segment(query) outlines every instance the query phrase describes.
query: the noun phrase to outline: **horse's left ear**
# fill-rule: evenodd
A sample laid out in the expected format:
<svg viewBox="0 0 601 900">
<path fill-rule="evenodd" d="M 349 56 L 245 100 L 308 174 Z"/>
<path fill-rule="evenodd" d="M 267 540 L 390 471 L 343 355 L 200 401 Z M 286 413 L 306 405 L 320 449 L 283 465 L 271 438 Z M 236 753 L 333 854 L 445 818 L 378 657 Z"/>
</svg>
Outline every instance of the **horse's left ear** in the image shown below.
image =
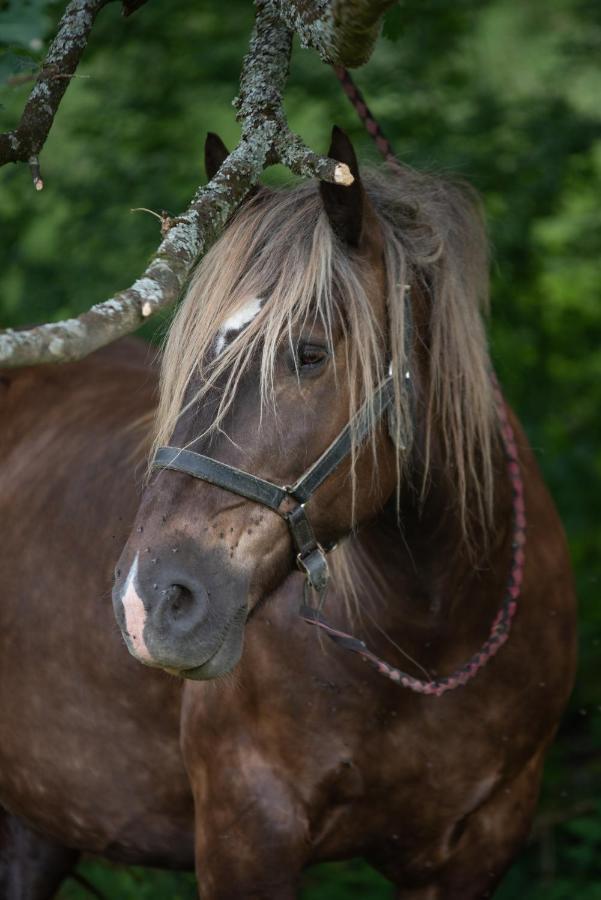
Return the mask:
<svg viewBox="0 0 601 900">
<path fill-rule="evenodd" d="M 219 136 L 212 132 L 208 132 L 206 137 L 205 146 L 205 168 L 209 181 L 213 179 L 218 172 L 221 166 L 229 154 L 229 150 Z M 238 209 L 242 208 L 251 199 L 264 196 L 266 197 L 270 192 L 266 186 L 258 184 L 249 190 Z"/>
<path fill-rule="evenodd" d="M 212 132 L 208 132 L 205 141 L 205 170 L 208 178 L 210 182 L 216 175 L 229 153 L 227 147 L 218 135 Z"/>
<path fill-rule="evenodd" d="M 364 191 L 360 178 L 358 162 L 352 143 L 344 131 L 335 125 L 332 130 L 331 143 L 328 156 L 348 166 L 354 179 L 350 187 L 323 181 L 320 182 L 320 194 L 333 230 L 338 237 L 352 247 L 357 247 L 360 242 L 362 230 L 364 207 Z"/>
</svg>

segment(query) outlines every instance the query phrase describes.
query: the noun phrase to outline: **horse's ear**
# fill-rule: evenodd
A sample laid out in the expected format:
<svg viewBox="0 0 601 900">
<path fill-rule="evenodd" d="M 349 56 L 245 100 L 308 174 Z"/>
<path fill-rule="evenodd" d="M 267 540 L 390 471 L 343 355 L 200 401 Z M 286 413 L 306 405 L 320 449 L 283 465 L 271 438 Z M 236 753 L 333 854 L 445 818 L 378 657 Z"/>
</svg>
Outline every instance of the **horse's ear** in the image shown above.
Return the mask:
<svg viewBox="0 0 601 900">
<path fill-rule="evenodd" d="M 328 156 L 348 166 L 354 179 L 350 187 L 323 181 L 320 182 L 320 194 L 333 230 L 338 237 L 350 246 L 355 247 L 359 246 L 362 230 L 364 206 L 364 191 L 360 178 L 358 162 L 352 143 L 344 131 L 335 125 L 332 130 L 331 143 Z"/>
<path fill-rule="evenodd" d="M 208 132 L 205 142 L 205 168 L 208 179 L 212 180 L 229 154 L 229 152 L 226 146 L 218 135 L 212 132 Z M 251 188 L 244 199 L 241 203 L 241 207 L 245 205 L 250 199 L 269 194 L 269 189 L 263 185 L 259 184 Z"/>
<path fill-rule="evenodd" d="M 206 137 L 204 153 L 206 173 L 209 181 L 213 179 L 221 166 L 229 154 L 229 152 L 226 146 L 218 135 L 212 132 L 208 132 Z"/>
</svg>

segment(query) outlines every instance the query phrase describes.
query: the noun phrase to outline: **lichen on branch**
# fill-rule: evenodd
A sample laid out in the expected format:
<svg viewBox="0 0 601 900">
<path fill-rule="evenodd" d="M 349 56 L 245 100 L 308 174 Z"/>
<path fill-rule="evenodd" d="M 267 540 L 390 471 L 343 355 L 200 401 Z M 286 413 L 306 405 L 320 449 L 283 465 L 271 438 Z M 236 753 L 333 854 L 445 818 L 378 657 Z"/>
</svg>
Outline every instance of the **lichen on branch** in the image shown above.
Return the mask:
<svg viewBox="0 0 601 900">
<path fill-rule="evenodd" d="M 27 162 L 31 165 L 35 188 L 40 189 L 39 165 L 37 158 L 46 140 L 63 96 L 86 48 L 91 30 L 97 15 L 110 0 L 71 0 L 60 21 L 57 33 L 51 44 L 45 60 L 24 108 L 19 124 L 14 130 L 0 134 L 0 166 L 10 162 Z"/>
<path fill-rule="evenodd" d="M 364 64 L 370 57 L 380 32 L 382 17 L 388 8 L 392 7 L 399 0 L 274 0 L 281 18 L 291 30 L 298 34 L 302 46 L 311 47 L 318 52 L 323 62 L 353 68 Z"/>
<path fill-rule="evenodd" d="M 75 318 L 18 331 L 8 329 L 0 333 L 0 366 L 9 367 L 76 360 L 132 331 L 158 311 L 171 305 L 178 298 L 195 264 L 268 165 L 283 163 L 294 173 L 346 185 L 353 183 L 347 165 L 316 154 L 289 128 L 282 101 L 288 74 L 294 28 L 305 44 L 315 47 L 325 60 L 333 46 L 344 47 L 349 42 L 354 54 L 363 40 L 366 48 L 377 32 L 378 17 L 391 0 L 296 0 L 287 4 L 280 0 L 256 0 L 256 18 L 248 50 L 242 65 L 239 96 L 235 102 L 241 133 L 240 141 L 208 185 L 198 188 L 187 209 L 175 218 L 142 276 L 130 287 Z M 10 161 L 28 161 L 40 183 L 38 156 L 70 78 L 54 78 L 59 70 L 69 76 L 74 73 L 83 52 L 96 14 L 108 0 L 73 0 L 68 5 L 37 82 L 16 130 L 0 136 L 0 165 Z M 49 102 L 43 110 L 39 108 L 42 96 Z M 131 2 L 132 8 L 143 4 Z"/>
</svg>

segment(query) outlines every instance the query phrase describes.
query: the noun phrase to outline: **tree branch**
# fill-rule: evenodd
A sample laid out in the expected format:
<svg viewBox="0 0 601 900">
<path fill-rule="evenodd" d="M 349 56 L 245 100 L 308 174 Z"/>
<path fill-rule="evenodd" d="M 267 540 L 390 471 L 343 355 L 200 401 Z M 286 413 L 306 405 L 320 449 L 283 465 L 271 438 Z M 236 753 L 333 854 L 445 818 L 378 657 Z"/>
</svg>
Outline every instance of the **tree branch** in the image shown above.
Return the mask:
<svg viewBox="0 0 601 900">
<path fill-rule="evenodd" d="M 17 128 L 11 131 L 0 134 L 0 166 L 10 162 L 29 162 L 35 187 L 39 190 L 43 187 L 37 158 L 47 138 L 62 98 L 77 67 L 88 42 L 88 37 L 98 13 L 110 0 L 71 0 L 61 18 L 56 36 L 51 45 L 39 75 L 27 101 Z"/>
<path fill-rule="evenodd" d="M 380 32 L 382 16 L 398 0 L 274 0 L 281 18 L 291 30 L 298 34 L 302 46 L 315 48 L 324 62 L 351 68 L 364 64 L 370 57 Z"/>
<path fill-rule="evenodd" d="M 0 334 L 0 365 L 8 367 L 80 359 L 96 349 L 136 329 L 154 313 L 172 304 L 178 297 L 199 255 L 203 253 L 248 191 L 257 182 L 264 167 L 280 161 L 297 173 L 343 184 L 352 184 L 352 175 L 346 165 L 316 155 L 289 129 L 283 106 L 283 92 L 287 77 L 292 40 L 292 35 L 277 13 L 273 0 L 258 0 L 255 25 L 241 75 L 240 95 L 236 102 L 242 134 L 238 146 L 228 157 L 213 180 L 197 192 L 186 211 L 176 219 L 144 273 L 131 287 L 75 318 L 53 324 L 46 324 L 24 331 L 6 330 Z"/>
<path fill-rule="evenodd" d="M 304 44 L 315 47 L 325 61 L 357 66 L 369 56 L 378 33 L 381 15 L 395 0 L 256 0 L 257 14 L 249 48 L 242 67 L 239 98 L 235 101 L 242 133 L 240 141 L 208 186 L 199 189 L 185 212 L 177 217 L 142 276 L 130 287 L 75 318 L 22 331 L 10 329 L 0 333 L 0 365 L 7 367 L 75 360 L 138 328 L 146 319 L 176 301 L 194 265 L 267 165 L 280 162 L 297 174 L 348 185 L 354 180 L 347 166 L 314 153 L 289 127 L 283 105 L 283 92 L 287 80 L 293 30 L 297 30 Z M 37 189 L 42 187 L 37 156 L 45 141 L 64 92 L 84 50 L 97 12 L 110 0 L 71 0 L 60 22 L 58 31 L 16 130 L 0 136 L 0 165 L 10 161 L 29 161 Z M 142 0 L 129 0 L 132 9 L 142 4 Z"/>
</svg>

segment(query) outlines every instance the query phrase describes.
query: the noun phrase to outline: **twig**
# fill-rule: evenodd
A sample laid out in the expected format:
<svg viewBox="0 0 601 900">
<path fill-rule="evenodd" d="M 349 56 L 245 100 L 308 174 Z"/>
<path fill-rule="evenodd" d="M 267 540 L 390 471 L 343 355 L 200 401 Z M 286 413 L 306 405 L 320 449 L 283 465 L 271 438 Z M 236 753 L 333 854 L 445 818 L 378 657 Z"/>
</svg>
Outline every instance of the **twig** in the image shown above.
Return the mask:
<svg viewBox="0 0 601 900">
<path fill-rule="evenodd" d="M 43 190 L 44 184 L 41 175 L 39 161 L 37 155 L 33 155 L 29 158 L 28 162 L 30 169 L 34 186 L 37 192 Z"/>
<path fill-rule="evenodd" d="M 12 76 L 7 79 L 6 84 L 11 87 L 16 87 L 39 78 L 40 69 L 27 73 Z M 51 72 L 46 74 L 48 79 L 58 79 L 63 78 L 68 80 L 75 78 L 86 79 L 90 78 L 90 75 L 84 75 L 76 73 L 69 74 L 63 73 Z"/>
<path fill-rule="evenodd" d="M 166 210 L 162 210 L 160 214 L 150 209 L 143 207 L 130 209 L 131 212 L 146 212 L 159 220 L 160 224 L 161 235 L 164 237 L 172 227 L 180 221 L 176 218 L 173 218 Z"/>
</svg>

